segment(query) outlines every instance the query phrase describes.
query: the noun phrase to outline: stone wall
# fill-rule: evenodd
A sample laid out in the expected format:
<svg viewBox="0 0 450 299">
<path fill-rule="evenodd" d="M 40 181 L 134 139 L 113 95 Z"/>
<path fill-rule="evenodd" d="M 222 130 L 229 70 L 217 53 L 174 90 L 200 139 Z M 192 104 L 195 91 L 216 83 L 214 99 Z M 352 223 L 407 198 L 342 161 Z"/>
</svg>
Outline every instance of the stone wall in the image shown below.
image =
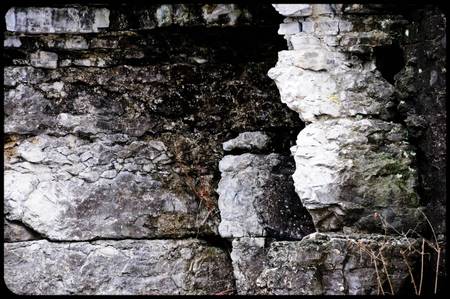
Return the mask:
<svg viewBox="0 0 450 299">
<path fill-rule="evenodd" d="M 445 18 L 436 7 L 408 7 L 400 11 L 381 5 L 257 5 L 213 4 L 133 5 L 100 3 L 93 5 L 14 7 L 5 10 L 4 60 L 5 110 L 4 190 L 4 274 L 6 286 L 17 294 L 368 294 L 413 292 L 409 269 L 415 270 L 422 235 L 432 238 L 424 214 L 430 217 L 441 241 L 445 242 L 445 150 L 445 107 L 445 53 Z M 400 63 L 386 62 L 387 57 L 398 55 Z M 429 22 L 438 29 L 426 34 Z"/>
</svg>

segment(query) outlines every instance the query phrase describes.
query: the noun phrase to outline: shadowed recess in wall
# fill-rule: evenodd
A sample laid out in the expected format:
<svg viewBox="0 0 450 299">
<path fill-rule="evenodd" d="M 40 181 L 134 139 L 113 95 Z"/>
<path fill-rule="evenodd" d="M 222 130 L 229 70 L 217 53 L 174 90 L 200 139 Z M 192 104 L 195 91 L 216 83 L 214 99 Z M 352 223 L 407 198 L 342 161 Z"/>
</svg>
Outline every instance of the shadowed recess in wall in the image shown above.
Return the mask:
<svg viewBox="0 0 450 299">
<path fill-rule="evenodd" d="M 394 84 L 394 76 L 398 73 L 404 68 L 405 64 L 404 58 L 404 54 L 402 49 L 398 43 L 394 43 L 390 45 L 385 45 L 374 48 L 375 61 L 377 69 L 379 70 L 382 75 L 389 83 Z"/>
</svg>

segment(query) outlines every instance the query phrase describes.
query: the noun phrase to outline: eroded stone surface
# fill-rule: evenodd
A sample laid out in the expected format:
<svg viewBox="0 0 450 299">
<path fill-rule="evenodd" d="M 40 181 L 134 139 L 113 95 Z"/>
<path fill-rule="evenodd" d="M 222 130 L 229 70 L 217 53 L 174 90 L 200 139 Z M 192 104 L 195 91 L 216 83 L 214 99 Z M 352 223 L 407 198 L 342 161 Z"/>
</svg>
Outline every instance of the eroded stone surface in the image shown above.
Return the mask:
<svg viewBox="0 0 450 299">
<path fill-rule="evenodd" d="M 237 293 L 240 295 L 254 295 L 258 293 L 256 284 L 256 280 L 264 269 L 264 262 L 265 262 L 267 247 L 266 249 L 267 242 L 265 238 L 255 237 L 257 238 L 249 237 L 242 238 L 235 238 L 232 242 L 232 251 L 230 255 L 232 260 L 233 270 L 236 286 Z"/>
<path fill-rule="evenodd" d="M 406 130 L 400 125 L 379 120 L 359 119 L 341 119 L 320 121 L 310 124 L 298 134 L 297 145 L 292 148 L 296 164 L 296 170 L 293 176 L 297 193 L 312 216 L 316 227 L 320 231 L 328 231 L 341 230 L 345 227 L 367 232 L 374 231 L 383 232 L 382 222 L 374 215 L 377 213 L 392 226 L 402 232 L 415 227 L 420 218 L 419 199 L 415 191 L 417 183 L 417 174 L 414 168 L 414 153 L 407 141 Z"/>
<path fill-rule="evenodd" d="M 214 234 L 217 223 L 215 217 L 207 217 L 207 210 L 201 207 L 199 201 L 184 186 L 183 179 L 175 171 L 173 156 L 162 142 L 156 140 L 140 141 L 125 135 L 118 134 L 105 136 L 92 140 L 87 140 L 71 135 L 60 137 L 41 135 L 19 141 L 12 154 L 5 160 L 5 210 L 8 219 L 20 221 L 49 238 L 59 240 L 87 240 L 97 238 L 130 238 L 177 237 L 199 233 Z"/>
<path fill-rule="evenodd" d="M 385 293 L 397 293 L 400 288 L 410 281 L 406 260 L 414 268 L 413 259 L 418 256 L 412 252 L 419 247 L 417 240 L 398 237 L 388 237 L 381 235 L 347 235 L 314 233 L 299 241 L 274 241 L 264 247 L 264 239 L 240 239 L 233 242 L 232 258 L 235 271 L 237 289 L 240 294 L 252 293 L 266 295 L 373 295 Z M 386 274 L 388 273 L 392 289 L 390 288 Z M 405 251 L 405 259 L 400 252 Z M 384 260 L 387 268 L 382 268 Z M 379 286 L 383 286 L 383 292 Z"/>
<path fill-rule="evenodd" d="M 50 295 L 86 294 L 99 295 L 122 295 L 129 294 L 133 295 L 202 294 L 211 294 L 234 289 L 231 267 L 226 254 L 222 249 L 210 246 L 198 240 L 189 239 L 185 240 L 138 240 L 104 241 L 68 243 L 53 243 L 45 240 L 4 244 L 5 253 L 4 268 L 6 286 L 13 292 L 17 294 Z"/>
<path fill-rule="evenodd" d="M 266 148 L 270 140 L 269 136 L 263 132 L 255 131 L 257 132 L 244 132 L 239 134 L 236 138 L 226 141 L 223 145 L 223 149 L 226 151 L 231 151 L 236 149 L 243 150 L 250 150 L 254 149 L 261 150 Z"/>
<path fill-rule="evenodd" d="M 79 7 L 56 8 L 46 7 L 14 7 L 9 9 L 5 16 L 7 30 L 16 32 L 31 33 L 85 33 L 98 32 L 100 28 L 105 28 L 109 27 L 109 17 L 110 11 L 105 8 Z"/>
<path fill-rule="evenodd" d="M 306 16 L 311 15 L 312 11 L 312 6 L 314 5 L 306 4 L 273 4 L 273 6 L 281 15 L 295 17 Z"/>
<path fill-rule="evenodd" d="M 269 71 L 268 76 L 275 80 L 280 93 L 282 102 L 286 103 L 288 107 L 297 112 L 304 121 L 309 122 L 315 121 L 324 116 L 334 118 L 361 115 L 375 116 L 384 119 L 392 118 L 392 108 L 394 107 L 393 86 L 384 80 L 381 75 L 376 69 L 374 63 L 353 62 L 352 67 L 347 66 L 351 62 L 345 59 L 343 54 L 330 51 L 322 45 L 303 46 L 305 42 L 312 43 L 318 43 L 318 41 L 301 35 L 293 44 L 299 43 L 303 49 L 279 52 L 279 59 L 276 66 Z"/>
<path fill-rule="evenodd" d="M 279 52 L 277 65 L 267 73 L 276 83 L 283 101 L 306 122 L 307 126 L 298 134 L 297 145 L 291 149 L 296 161 L 296 171 L 293 176 L 297 192 L 304 205 L 312 215 L 316 228 L 320 231 L 373 232 L 383 232 L 388 224 L 391 233 L 413 229 L 422 221 L 419 198 L 416 192 L 418 179 L 415 167 L 415 152 L 408 142 L 407 129 L 403 126 L 395 123 L 397 95 L 392 84 L 392 75 L 385 72 L 386 66 L 380 66 L 377 56 L 380 47 L 391 46 L 399 28 L 405 21 L 400 17 L 394 19 L 388 15 L 375 16 L 366 20 L 359 16 L 342 14 L 342 7 L 327 5 L 314 5 L 310 15 L 292 14 L 285 22 L 300 21 L 303 32 L 284 35 L 288 42 L 289 50 Z M 296 5 L 286 5 L 285 9 L 296 10 Z"/>
<path fill-rule="evenodd" d="M 292 182 L 290 178 L 290 162 L 288 157 L 273 153 L 269 155 L 257 155 L 253 154 L 231 155 L 226 156 L 219 162 L 219 168 L 222 176 L 217 189 L 219 196 L 218 202 L 221 215 L 221 221 L 219 227 L 219 232 L 222 237 L 260 237 L 269 235 L 296 238 L 301 238 L 310 231 L 309 218 L 292 189 Z"/>
<path fill-rule="evenodd" d="M 39 235 L 22 224 L 17 222 L 12 222 L 5 219 L 4 220 L 4 241 L 7 242 L 27 241 L 31 240 L 40 239 Z"/>
</svg>

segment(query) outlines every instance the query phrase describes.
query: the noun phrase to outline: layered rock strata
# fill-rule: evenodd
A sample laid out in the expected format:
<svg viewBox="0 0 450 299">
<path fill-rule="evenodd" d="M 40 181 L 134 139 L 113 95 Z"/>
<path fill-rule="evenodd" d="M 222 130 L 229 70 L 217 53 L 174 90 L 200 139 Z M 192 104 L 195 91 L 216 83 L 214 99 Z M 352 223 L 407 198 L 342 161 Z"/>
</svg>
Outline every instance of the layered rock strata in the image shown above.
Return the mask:
<svg viewBox="0 0 450 299">
<path fill-rule="evenodd" d="M 390 294 L 413 290 L 409 273 L 415 270 L 419 241 L 400 234 L 421 229 L 424 202 L 432 208 L 438 236 L 445 232 L 445 183 L 445 141 L 445 104 L 445 54 L 445 17 L 436 8 L 418 10 L 387 5 L 339 5 L 317 4 L 273 5 L 285 19 L 277 32 L 287 40 L 288 50 L 279 52 L 277 65 L 265 74 L 276 62 L 274 54 L 285 46 L 276 37 L 276 14 L 270 6 L 251 7 L 243 4 L 100 5 L 72 5 L 57 7 L 15 7 L 7 10 L 4 45 L 5 125 L 5 215 L 4 274 L 7 287 L 16 294 L 279 294 L 283 295 L 338 294 Z M 419 197 L 416 155 L 423 189 Z M 417 141 L 419 152 L 411 146 L 410 140 Z"/>
<path fill-rule="evenodd" d="M 289 49 L 279 52 L 278 64 L 267 73 L 276 82 L 283 103 L 298 113 L 307 126 L 298 135 L 296 145 L 291 148 L 297 166 L 293 177 L 296 191 L 302 203 L 311 215 L 316 229 L 319 233 L 310 234 L 299 241 L 282 241 L 260 236 L 235 238 L 231 255 L 237 290 L 242 294 L 302 294 L 306 295 L 357 294 L 392 294 L 412 289 L 410 271 L 414 270 L 419 244 L 417 239 L 404 237 L 421 231 L 424 220 L 421 199 L 417 193 L 418 181 L 414 149 L 410 144 L 409 131 L 398 119 L 398 93 L 393 84 L 394 76 L 402 67 L 383 65 L 379 53 L 385 49 L 395 49 L 397 40 L 409 22 L 400 15 L 387 15 L 379 12 L 384 10 L 376 5 L 338 5 L 276 4 L 275 9 L 286 18 L 277 33 L 284 35 Z"/>
<path fill-rule="evenodd" d="M 282 44 L 273 26 L 276 22 L 270 6 L 252 7 L 230 4 L 199 5 L 98 5 L 93 6 L 72 5 L 57 7 L 13 7 L 5 14 L 6 28 L 4 44 L 5 170 L 5 282 L 13 293 L 26 294 L 229 294 L 236 292 L 227 245 L 218 240 L 219 213 L 215 189 L 220 177 L 218 164 L 223 155 L 222 143 L 244 132 L 264 130 L 256 146 L 258 150 L 288 152 L 292 138 L 302 124 L 296 123 L 296 115 L 277 101 L 276 87 L 265 74 L 275 60 L 275 54 Z M 284 180 L 285 173 L 293 174 L 292 162 L 278 166 L 275 180 Z M 287 193 L 296 196 L 291 183 Z M 243 140 L 253 138 L 244 134 Z"/>
<path fill-rule="evenodd" d="M 341 5 L 313 5 L 308 8 L 284 12 L 285 6 L 276 4 L 276 9 L 287 17 L 285 23 L 300 23 L 301 30 L 288 32 L 285 36 L 290 50 L 280 51 L 277 65 L 267 73 L 277 84 L 282 100 L 306 122 L 307 126 L 298 136 L 296 146 L 291 149 L 296 162 L 296 171 L 293 176 L 296 190 L 304 205 L 311 214 L 318 231 L 333 231 L 384 232 L 383 223 L 373 215 L 378 215 L 398 231 L 413 229 L 418 218 L 420 205 L 416 192 L 417 176 L 414 164 L 415 153 L 408 143 L 406 127 L 394 122 L 395 104 L 394 88 L 382 75 L 375 65 L 374 48 L 393 44 L 394 26 L 402 23 L 401 17 L 394 20 L 389 16 L 380 16 L 369 19 L 374 24 L 384 24 L 380 31 L 360 25 L 361 17 L 349 16 L 344 13 Z"/>
</svg>

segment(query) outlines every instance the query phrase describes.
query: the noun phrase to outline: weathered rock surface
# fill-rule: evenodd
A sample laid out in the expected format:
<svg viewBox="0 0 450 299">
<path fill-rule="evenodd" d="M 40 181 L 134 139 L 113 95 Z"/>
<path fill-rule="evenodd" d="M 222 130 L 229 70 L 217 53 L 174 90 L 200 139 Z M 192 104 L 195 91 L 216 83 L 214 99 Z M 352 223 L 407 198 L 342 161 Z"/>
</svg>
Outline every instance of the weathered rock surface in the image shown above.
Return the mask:
<svg viewBox="0 0 450 299">
<path fill-rule="evenodd" d="M 282 102 L 286 103 L 288 107 L 297 112 L 304 121 L 309 122 L 317 121 L 322 116 L 337 118 L 360 115 L 373 116 L 388 119 L 392 117 L 392 109 L 394 105 L 393 93 L 394 89 L 381 75 L 376 69 L 374 63 L 365 63 L 349 60 L 341 53 L 331 51 L 321 44 L 317 38 L 313 38 L 301 33 L 293 44 L 300 49 L 279 52 L 279 59 L 276 66 L 269 71 L 268 75 L 275 81 L 280 92 Z"/>
<path fill-rule="evenodd" d="M 221 249 L 209 246 L 205 243 L 197 240 L 188 239 L 186 240 L 135 240 L 58 243 L 49 242 L 45 240 L 5 244 L 4 276 L 7 287 L 16 294 L 39 295 L 67 295 L 71 294 L 96 295 L 121 295 L 130 294 L 134 295 L 201 294 L 211 294 L 234 289 L 232 270 L 225 252 Z"/>
<path fill-rule="evenodd" d="M 274 4 L 273 7 L 282 15 L 286 16 L 295 17 L 306 16 L 311 15 L 312 11 L 312 5 L 308 4 Z"/>
<path fill-rule="evenodd" d="M 319 231 L 354 230 L 365 232 L 383 232 L 385 228 L 379 216 L 388 223 L 388 232 L 393 228 L 404 232 L 415 227 L 423 219 L 418 209 L 420 205 L 415 189 L 417 184 L 417 174 L 414 168 L 414 152 L 407 141 L 406 131 L 401 125 L 373 119 L 364 119 L 358 120 L 341 118 L 334 120 L 326 120 L 315 122 L 309 125 L 298 134 L 297 145 L 291 149 L 296 162 L 296 169 L 293 176 L 296 190 L 303 204 L 312 215 L 316 227 Z"/>
<path fill-rule="evenodd" d="M 176 166 L 164 143 L 156 140 L 140 141 L 125 135 L 118 134 L 92 140 L 82 139 L 73 135 L 58 137 L 42 135 L 21 140 L 15 148 L 15 152 L 7 158 L 5 168 L 5 210 L 8 219 L 20 221 L 49 238 L 59 240 L 88 240 L 98 238 L 134 238 L 177 237 L 199 233 L 211 234 L 215 232 L 216 218 L 206 216 L 207 210 L 201 208 L 200 203 L 184 187 L 183 179 L 175 171 Z"/>
<path fill-rule="evenodd" d="M 40 235 L 21 224 L 16 222 L 12 222 L 5 219 L 4 220 L 4 242 L 26 241 L 40 239 L 41 237 Z"/>
<path fill-rule="evenodd" d="M 274 241 L 264 247 L 264 239 L 248 238 L 240 239 L 233 242 L 232 258 L 236 279 L 236 283 L 239 294 L 286 295 L 373 295 L 385 293 L 397 293 L 400 288 L 410 282 L 406 261 L 413 267 L 413 260 L 415 256 L 413 250 L 418 248 L 417 240 L 398 237 L 388 237 L 381 235 L 351 235 L 314 233 L 299 241 Z M 403 258 L 401 251 L 406 252 Z"/>
<path fill-rule="evenodd" d="M 398 230 L 417 229 L 423 219 L 420 210 L 424 204 L 440 240 L 445 239 L 445 68 L 445 15 L 432 6 L 364 4 L 277 4 L 272 6 L 285 18 L 277 33 L 285 35 L 288 51 L 280 51 L 277 66 L 268 72 L 275 82 L 264 75 L 276 62 L 275 52 L 285 47 L 276 32 L 280 19 L 269 5 L 222 4 L 98 5 L 90 7 L 74 5 L 57 8 L 35 7 L 15 7 L 7 11 L 4 45 L 5 83 L 5 242 L 5 264 L 5 281 L 13 292 L 31 294 L 227 294 L 237 291 L 241 294 L 374 294 L 412 288 L 401 250 L 410 253 L 417 241 L 379 235 L 383 222 Z M 227 238 L 232 238 L 231 262 L 225 250 L 186 237 L 218 235 L 218 231 Z M 287 156 L 296 134 L 303 128 L 297 114 L 308 124 L 291 150 L 298 168 L 294 175 L 296 192 L 291 179 L 295 169 Z M 185 240 L 129 240 L 91 241 L 100 238 L 181 238 Z M 300 241 L 292 241 L 313 232 L 313 221 L 319 231 L 337 231 L 341 233 L 313 234 Z M 215 190 L 219 182 L 221 226 Z M 223 157 L 225 150 L 235 155 L 247 150 L 253 154 Z M 425 277 L 434 278 L 434 269 L 425 269 Z M 278 100 L 275 83 L 280 91 L 282 100 L 294 113 Z M 408 256 L 413 267 L 415 256 Z"/>
<path fill-rule="evenodd" d="M 231 155 L 226 156 L 219 162 L 219 168 L 222 176 L 217 189 L 219 196 L 218 202 L 221 215 L 221 221 L 219 227 L 219 232 L 221 236 L 226 238 L 274 236 L 292 238 L 300 238 L 309 233 L 311 229 L 309 216 L 301 204 L 292 187 L 292 182 L 290 178 L 292 165 L 288 157 L 273 153 L 268 155 L 257 155 L 253 154 Z"/>
<path fill-rule="evenodd" d="M 379 48 L 391 45 L 398 25 L 405 21 L 401 17 L 391 22 L 391 16 L 376 16 L 364 22 L 361 16 L 348 16 L 342 13 L 342 7 L 326 5 L 312 5 L 310 15 L 286 14 L 287 8 L 295 9 L 296 5 L 286 5 L 279 12 L 284 15 L 290 15 L 289 22 L 299 21 L 302 25 L 302 33 L 285 34 L 290 50 L 279 52 L 278 64 L 267 73 L 276 83 L 283 101 L 309 125 L 298 134 L 297 145 L 291 149 L 296 161 L 296 171 L 293 177 L 298 195 L 312 216 L 316 229 L 322 231 L 382 232 L 387 228 L 392 233 L 417 228 L 417 222 L 424 220 L 419 209 L 421 205 L 417 191 L 417 173 L 415 169 L 414 149 L 410 146 L 406 128 L 400 124 L 393 123 L 397 114 L 395 87 L 391 84 L 392 76 L 377 59 Z"/>
<path fill-rule="evenodd" d="M 93 35 L 75 31 L 68 34 L 36 34 L 11 32 L 5 33 L 11 41 L 5 51 L 5 131 L 7 135 L 6 206 L 8 219 L 24 223 L 48 238 L 62 240 L 89 240 L 95 238 L 162 238 L 217 234 L 219 219 L 215 189 L 220 177 L 217 165 L 223 155 L 222 142 L 241 132 L 263 130 L 277 136 L 277 150 L 288 152 L 292 138 L 302 126 L 294 121 L 298 117 L 276 99 L 275 85 L 264 74 L 275 59 L 275 54 L 282 41 L 266 33 L 264 24 L 272 22 L 270 18 L 259 22 L 257 17 L 252 27 L 240 26 L 247 17 L 245 10 L 235 6 L 209 6 L 204 15 L 212 13 L 219 18 L 201 30 L 187 28 L 191 25 L 206 26 L 195 17 L 203 18 L 201 6 L 186 6 L 188 14 L 180 17 L 193 21 L 182 28 L 165 28 L 141 30 L 144 24 L 130 22 L 134 13 L 150 13 L 149 20 L 157 13 L 162 19 L 182 12 L 182 6 L 170 5 L 157 11 L 158 6 L 136 7 L 127 11 L 119 7 L 110 7 L 110 26 Z M 235 25 L 221 28 L 227 14 L 238 10 L 242 11 Z M 39 55 L 43 52 L 56 54 L 53 61 Z M 164 148 L 156 150 L 152 146 L 162 142 Z M 251 12 L 266 14 L 263 8 Z M 51 198 L 49 202 L 41 193 Z"/>
<path fill-rule="evenodd" d="M 266 257 L 267 249 L 266 247 L 268 243 L 266 238 L 256 237 L 244 237 L 242 238 L 235 238 L 232 242 L 232 251 L 230 255 L 232 262 L 237 294 L 242 295 L 254 295 L 258 294 L 258 290 L 256 283 L 258 277 L 264 269 L 264 264 Z"/>
<path fill-rule="evenodd" d="M 105 28 L 109 27 L 109 19 L 110 11 L 105 8 L 79 7 L 54 8 L 46 7 L 14 7 L 9 9 L 5 16 L 6 22 L 6 29 L 10 31 L 28 33 L 87 33 L 98 32 L 100 28 Z"/>
<path fill-rule="evenodd" d="M 174 25 L 179 26 L 187 26 L 222 27 L 226 26 L 247 25 L 268 22 L 260 15 L 266 13 L 264 9 L 260 9 L 244 4 L 239 5 L 233 4 L 169 4 L 157 5 L 151 4 L 137 5 L 129 4 L 127 5 L 109 5 L 109 7 L 97 7 L 77 6 L 57 8 L 51 7 L 13 7 L 8 10 L 5 17 L 7 30 L 12 32 L 38 34 L 53 33 L 96 33 L 108 30 L 147 30 Z"/>
<path fill-rule="evenodd" d="M 224 151 L 231 151 L 236 149 L 243 150 L 250 150 L 255 149 L 260 150 L 265 149 L 270 141 L 270 137 L 263 132 L 255 131 L 257 132 L 245 132 L 241 133 L 235 138 L 224 142 L 223 147 Z"/>
</svg>

